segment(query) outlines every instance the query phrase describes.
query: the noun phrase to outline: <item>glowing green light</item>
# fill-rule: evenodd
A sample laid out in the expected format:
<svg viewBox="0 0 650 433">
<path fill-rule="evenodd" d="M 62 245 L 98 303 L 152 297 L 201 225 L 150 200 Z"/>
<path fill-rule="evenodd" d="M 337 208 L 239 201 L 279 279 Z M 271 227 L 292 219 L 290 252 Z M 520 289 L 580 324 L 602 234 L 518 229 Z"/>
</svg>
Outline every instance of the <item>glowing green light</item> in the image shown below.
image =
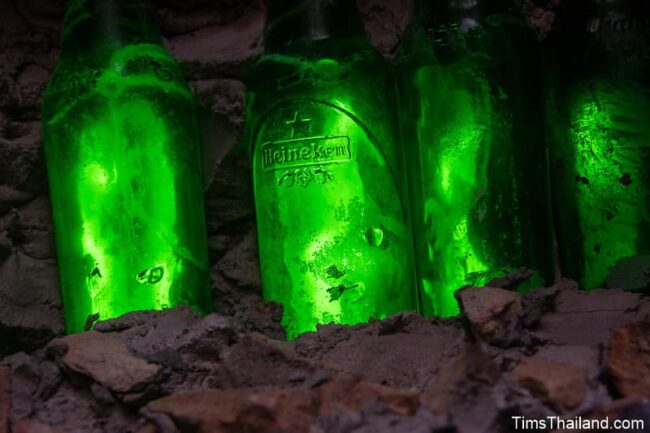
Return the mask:
<svg viewBox="0 0 650 433">
<path fill-rule="evenodd" d="M 570 141 L 575 147 L 575 169 L 578 192 L 576 196 L 579 215 L 580 231 L 583 237 L 583 247 L 580 255 L 584 258 L 581 282 L 585 288 L 602 287 L 611 268 L 621 259 L 639 255 L 640 232 L 646 213 L 646 203 L 638 197 L 643 197 L 643 169 L 642 156 L 650 135 L 650 125 L 644 116 L 649 112 L 650 103 L 642 90 L 623 82 L 600 81 L 591 83 L 590 89 L 579 93 L 571 113 L 571 130 Z"/>
<path fill-rule="evenodd" d="M 355 64 L 355 60 L 307 59 L 300 57 L 270 55 L 263 58 L 262 65 L 273 65 L 271 72 L 259 72 L 267 79 L 260 87 L 250 86 L 249 119 L 253 135 L 251 144 L 262 278 L 265 298 L 284 305 L 283 323 L 289 339 L 313 329 L 320 323 L 355 324 L 401 311 L 416 309 L 410 250 L 410 237 L 401 195 L 395 181 L 396 131 L 383 107 L 388 76 L 383 66 L 374 60 L 371 65 Z M 362 121 L 368 114 L 384 120 L 368 125 Z M 292 70 L 273 81 L 275 67 L 279 71 Z M 369 86 L 367 71 L 372 71 L 375 87 Z"/>
<path fill-rule="evenodd" d="M 417 123 L 418 141 L 422 147 L 420 151 L 422 176 L 422 185 L 425 202 L 423 220 L 427 222 L 425 229 L 429 245 L 428 268 L 434 279 L 425 281 L 424 289 L 434 304 L 435 314 L 443 316 L 456 315 L 459 311 L 453 293 L 464 285 L 479 284 L 483 279 L 476 277 L 490 270 L 472 243 L 477 240 L 470 230 L 469 219 L 474 218 L 478 186 L 487 183 L 483 169 L 481 156 L 489 150 L 486 127 L 491 115 L 490 101 L 483 84 L 464 88 L 451 75 L 447 75 L 437 68 L 425 67 L 417 71 L 415 81 L 421 96 L 420 116 Z"/>
<path fill-rule="evenodd" d="M 136 310 L 168 308 L 180 304 L 187 304 L 203 312 L 210 309 L 210 294 L 207 275 L 207 254 L 196 124 L 190 92 L 182 81 L 176 65 L 161 45 L 135 43 L 108 53 L 100 51 L 108 61 L 102 69 L 79 68 L 86 53 L 79 53 L 75 63 L 69 64 L 70 54 L 59 63 L 46 94 L 44 113 L 45 146 L 56 229 L 62 291 L 68 332 L 81 331 L 89 316 L 96 315 L 105 320 Z"/>
</svg>

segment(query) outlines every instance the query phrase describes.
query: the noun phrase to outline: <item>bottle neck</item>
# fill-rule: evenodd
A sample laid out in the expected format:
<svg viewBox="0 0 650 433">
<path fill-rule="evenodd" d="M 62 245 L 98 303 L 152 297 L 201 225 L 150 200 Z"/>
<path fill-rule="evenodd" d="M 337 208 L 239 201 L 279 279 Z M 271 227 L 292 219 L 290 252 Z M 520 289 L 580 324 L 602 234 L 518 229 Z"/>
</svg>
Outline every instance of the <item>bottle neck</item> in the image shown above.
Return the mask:
<svg viewBox="0 0 650 433">
<path fill-rule="evenodd" d="M 270 0 L 268 14 L 265 43 L 267 52 L 285 52 L 309 42 L 333 39 L 345 39 L 359 37 L 365 38 L 366 34 L 354 0 Z"/>
<path fill-rule="evenodd" d="M 150 5 L 148 0 L 68 0 L 64 23 L 63 50 L 72 48 L 85 49 L 96 47 L 114 48 L 137 43 L 161 43 L 160 35 L 150 16 Z"/>
<path fill-rule="evenodd" d="M 650 32 L 650 2 L 642 0 L 577 0 L 562 7 L 559 17 L 558 29 L 565 33 L 592 33 L 611 32 L 615 33 L 636 32 Z"/>
<path fill-rule="evenodd" d="M 515 10 L 515 4 L 514 0 L 450 0 L 446 1 L 434 0 L 427 0 L 430 11 L 433 15 L 436 22 L 441 23 L 452 23 L 470 19 L 480 23 L 492 14 L 513 13 Z"/>
</svg>

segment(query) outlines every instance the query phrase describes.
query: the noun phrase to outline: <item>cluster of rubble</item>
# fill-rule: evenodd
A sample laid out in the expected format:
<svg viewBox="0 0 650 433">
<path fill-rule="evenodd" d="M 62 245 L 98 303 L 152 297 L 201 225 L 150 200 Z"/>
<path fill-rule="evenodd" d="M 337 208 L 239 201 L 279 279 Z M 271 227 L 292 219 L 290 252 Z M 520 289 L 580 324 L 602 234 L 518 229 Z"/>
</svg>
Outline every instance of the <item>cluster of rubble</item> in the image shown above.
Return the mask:
<svg viewBox="0 0 650 433">
<path fill-rule="evenodd" d="M 159 312 L 138 312 L 97 324 L 94 331 L 57 338 L 33 353 L 15 353 L 0 362 L 0 432 L 27 433 L 128 432 L 147 433 L 196 432 L 207 433 L 244 432 L 329 433 L 450 432 L 469 433 L 514 431 L 514 418 L 539 419 L 551 416 L 594 418 L 633 418 L 650 423 L 650 343 L 650 301 L 642 295 L 613 290 L 582 292 L 570 281 L 562 281 L 553 287 L 538 289 L 524 295 L 499 287 L 466 288 L 457 295 L 464 314 L 452 320 L 428 319 L 406 312 L 386 319 L 352 327 L 328 324 L 289 343 L 283 339 L 278 308 L 258 301 L 244 307 L 254 316 L 214 314 L 201 318 L 186 307 Z"/>
</svg>

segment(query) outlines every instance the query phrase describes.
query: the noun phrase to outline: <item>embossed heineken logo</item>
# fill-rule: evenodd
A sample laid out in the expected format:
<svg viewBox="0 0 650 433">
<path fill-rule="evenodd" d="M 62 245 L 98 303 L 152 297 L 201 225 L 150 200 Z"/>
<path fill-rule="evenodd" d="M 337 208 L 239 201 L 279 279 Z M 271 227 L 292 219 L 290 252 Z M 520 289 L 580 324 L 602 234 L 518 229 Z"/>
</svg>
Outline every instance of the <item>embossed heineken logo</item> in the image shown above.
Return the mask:
<svg viewBox="0 0 650 433">
<path fill-rule="evenodd" d="M 326 164 L 347 162 L 352 159 L 350 138 L 344 135 L 316 136 L 311 136 L 311 118 L 305 117 L 297 111 L 291 119 L 284 122 L 290 129 L 287 134 L 289 138 L 262 143 L 262 156 L 264 169 L 271 170 L 285 169 Z"/>
<path fill-rule="evenodd" d="M 646 31 L 650 30 L 650 19 L 624 18 L 603 18 L 595 17 L 588 20 L 587 27 L 587 31 L 591 33 L 595 33 L 600 31 L 621 33 L 622 32 Z"/>
<path fill-rule="evenodd" d="M 292 168 L 318 164 L 337 163 L 348 162 L 351 158 L 351 151 L 349 138 L 345 136 L 332 136 L 330 137 L 309 137 L 297 139 L 282 140 L 263 144 L 262 148 L 263 160 L 263 167 L 270 170 Z"/>
</svg>

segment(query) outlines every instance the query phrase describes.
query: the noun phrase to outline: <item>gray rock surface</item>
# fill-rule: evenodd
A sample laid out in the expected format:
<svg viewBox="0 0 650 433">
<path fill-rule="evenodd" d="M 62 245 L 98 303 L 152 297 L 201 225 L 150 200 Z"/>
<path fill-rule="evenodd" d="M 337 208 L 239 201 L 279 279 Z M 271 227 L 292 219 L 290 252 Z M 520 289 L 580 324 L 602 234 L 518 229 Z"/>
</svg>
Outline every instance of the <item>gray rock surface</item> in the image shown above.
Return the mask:
<svg viewBox="0 0 650 433">
<path fill-rule="evenodd" d="M 537 322 L 529 323 L 524 317 L 500 316 L 498 308 L 490 319 L 498 327 L 507 323 L 511 333 L 507 348 L 490 333 L 473 333 L 467 314 L 451 320 L 425 319 L 411 312 L 357 326 L 326 325 L 289 343 L 278 330 L 280 315 L 272 308 L 258 310 L 255 316 L 241 314 L 235 306 L 227 315 L 215 313 L 202 318 L 187 308 L 138 312 L 97 324 L 92 332 L 54 339 L 45 349 L 11 355 L 0 362 L 0 419 L 2 423 L 2 392 L 11 396 L 10 418 L 14 431 L 66 433 L 87 432 L 213 432 L 230 431 L 273 432 L 345 432 L 455 431 L 463 433 L 513 431 L 512 416 L 541 417 L 553 415 L 613 418 L 648 411 L 648 383 L 647 342 L 650 336 L 645 298 L 616 290 L 579 293 L 566 280 L 556 287 L 535 290 L 521 297 L 522 306 L 533 300 L 547 299 L 548 304 Z M 571 325 L 583 328 L 600 319 L 611 328 L 577 344 L 564 344 L 566 331 L 548 327 L 546 317 L 582 310 L 590 314 L 577 314 Z M 247 297 L 239 303 L 254 311 Z M 545 338 L 530 339 L 534 333 L 544 333 Z M 610 314 L 621 319 L 609 322 Z"/>
</svg>

